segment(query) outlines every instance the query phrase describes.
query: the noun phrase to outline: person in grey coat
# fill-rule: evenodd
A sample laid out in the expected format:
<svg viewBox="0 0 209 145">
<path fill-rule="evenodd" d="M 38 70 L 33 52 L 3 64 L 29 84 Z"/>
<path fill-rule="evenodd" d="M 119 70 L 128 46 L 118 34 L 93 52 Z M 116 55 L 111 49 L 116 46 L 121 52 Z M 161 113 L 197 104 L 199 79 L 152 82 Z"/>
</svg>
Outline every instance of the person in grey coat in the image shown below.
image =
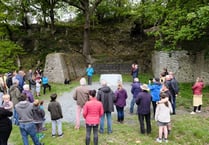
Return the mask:
<svg viewBox="0 0 209 145">
<path fill-rule="evenodd" d="M 97 96 L 97 99 L 102 102 L 104 110 L 104 114 L 103 115 L 100 119 L 100 127 L 99 131 L 100 133 L 104 133 L 104 122 L 105 116 L 106 114 L 107 120 L 108 134 L 112 133 L 112 121 L 111 112 L 114 112 L 114 103 L 115 97 L 114 92 L 110 89 L 112 88 L 108 87 L 106 81 L 102 80 L 104 81 L 101 82 L 102 86 L 103 87 L 99 88 Z"/>
<path fill-rule="evenodd" d="M 52 124 L 52 137 L 55 137 L 56 135 L 56 126 L 57 124 L 58 132 L 58 136 L 61 137 L 63 136 L 62 125 L 61 119 L 63 118 L 62 110 L 61 105 L 57 100 L 56 102 L 57 94 L 53 94 L 50 97 L 51 99 L 50 103 L 48 105 L 48 110 L 50 113 Z"/>
<path fill-rule="evenodd" d="M 33 104 L 27 101 L 27 96 L 25 94 L 21 94 L 21 97 L 19 98 L 20 102 L 15 105 L 15 108 L 17 112 L 19 121 L 19 126 L 22 137 L 23 143 L 25 145 L 29 145 L 28 139 L 28 135 L 30 135 L 32 139 L 34 144 L 37 145 L 42 145 L 44 144 L 40 143 L 36 135 L 36 127 L 34 123 L 33 117 L 33 113 L 32 108 L 33 110 Z"/>
</svg>

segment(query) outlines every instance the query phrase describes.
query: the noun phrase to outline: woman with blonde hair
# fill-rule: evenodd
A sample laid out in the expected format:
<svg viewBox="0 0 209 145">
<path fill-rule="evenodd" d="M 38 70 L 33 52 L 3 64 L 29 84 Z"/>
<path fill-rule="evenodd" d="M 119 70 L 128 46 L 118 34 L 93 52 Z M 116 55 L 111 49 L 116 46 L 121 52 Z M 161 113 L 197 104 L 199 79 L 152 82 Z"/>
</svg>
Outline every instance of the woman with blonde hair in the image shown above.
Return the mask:
<svg viewBox="0 0 209 145">
<path fill-rule="evenodd" d="M 118 86 L 117 90 L 115 92 L 115 100 L 114 102 L 116 103 L 114 103 L 116 107 L 117 113 L 117 121 L 121 123 L 123 123 L 124 119 L 124 107 L 126 106 L 126 102 L 127 96 L 128 98 L 127 92 L 123 87 L 121 83 L 119 83 Z"/>
</svg>

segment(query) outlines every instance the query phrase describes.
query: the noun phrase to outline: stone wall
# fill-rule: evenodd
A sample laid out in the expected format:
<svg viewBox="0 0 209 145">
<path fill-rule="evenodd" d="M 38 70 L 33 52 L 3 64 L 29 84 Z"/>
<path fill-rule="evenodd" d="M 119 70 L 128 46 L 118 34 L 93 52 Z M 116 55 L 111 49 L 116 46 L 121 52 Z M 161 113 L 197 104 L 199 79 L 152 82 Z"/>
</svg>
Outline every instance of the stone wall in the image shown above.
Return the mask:
<svg viewBox="0 0 209 145">
<path fill-rule="evenodd" d="M 131 63 L 117 63 L 107 64 L 95 63 L 92 65 L 94 68 L 96 73 L 101 74 L 107 74 L 114 73 L 119 74 L 117 73 L 122 74 L 126 74 L 130 73 L 131 67 Z"/>
<path fill-rule="evenodd" d="M 162 72 L 163 68 L 167 68 L 169 72 L 170 71 L 174 72 L 176 77 L 179 82 L 194 82 L 198 76 L 204 78 L 204 82 L 209 83 L 209 59 L 205 59 L 204 52 L 200 52 L 195 54 L 188 53 L 187 51 L 175 51 L 171 52 L 159 51 L 155 51 L 152 55 L 151 65 L 149 65 L 152 69 L 153 75 L 158 78 L 161 72 Z M 85 70 L 87 66 L 84 59 L 83 55 L 74 55 L 59 53 L 55 53 L 47 55 L 46 60 L 44 71 L 44 75 L 49 78 L 50 82 L 63 83 L 66 78 L 72 80 L 85 75 Z M 109 64 L 110 63 L 97 63 L 95 62 L 91 65 L 95 68 L 95 73 L 100 74 L 107 74 L 114 73 L 125 74 L 123 73 L 130 74 L 131 63 L 128 62 L 118 63 L 117 62 Z M 142 72 L 144 65 L 139 63 L 140 71 L 138 72 Z"/>
<path fill-rule="evenodd" d="M 171 52 L 159 51 L 155 51 L 152 56 L 152 67 L 153 73 L 155 77 L 159 77 L 159 74 L 162 72 L 163 68 L 167 68 L 169 72 L 170 71 L 174 72 L 176 77 L 179 82 L 194 82 L 198 76 L 203 77 L 205 82 L 208 83 L 209 83 L 209 60 L 205 59 L 204 56 L 204 52 L 200 52 L 195 54 L 190 54 L 189 52 L 185 51 L 175 51 Z"/>
<path fill-rule="evenodd" d="M 63 83 L 65 79 L 72 79 L 70 80 L 77 78 L 77 77 L 85 75 L 85 68 L 86 66 L 84 58 L 80 55 L 69 55 L 61 53 L 53 53 L 47 55 L 45 65 L 44 71 L 44 75 L 48 77 L 50 82 Z"/>
</svg>

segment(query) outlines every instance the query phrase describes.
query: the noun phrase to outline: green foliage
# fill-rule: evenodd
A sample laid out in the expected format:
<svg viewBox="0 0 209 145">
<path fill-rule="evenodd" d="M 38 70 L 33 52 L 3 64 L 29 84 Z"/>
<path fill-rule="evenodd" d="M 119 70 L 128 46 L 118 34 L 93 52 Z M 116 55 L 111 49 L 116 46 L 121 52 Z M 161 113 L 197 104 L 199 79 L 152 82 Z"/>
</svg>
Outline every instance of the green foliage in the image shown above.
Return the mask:
<svg viewBox="0 0 209 145">
<path fill-rule="evenodd" d="M 131 5 L 130 1 L 126 0 L 103 0 L 101 4 L 98 7 L 95 13 L 96 16 L 99 22 L 104 22 L 108 21 L 108 23 L 111 19 L 111 22 L 120 22 L 131 15 Z"/>
<path fill-rule="evenodd" d="M 202 2 L 196 0 L 190 1 L 185 1 L 180 0 L 176 1 L 169 1 L 167 4 L 163 5 L 161 1 L 161 3 L 154 2 L 154 4 L 150 4 L 151 6 L 154 5 L 154 6 L 157 10 L 154 10 L 150 9 L 150 11 L 151 21 L 148 22 L 152 22 L 152 15 L 158 22 L 160 21 L 162 22 L 158 25 L 158 29 L 153 34 L 154 36 L 158 36 L 158 40 L 156 41 L 156 45 L 155 45 L 157 49 L 167 48 L 171 50 L 172 49 L 180 49 L 179 44 L 181 44 L 181 42 L 188 41 L 192 41 L 202 39 L 202 38 L 207 36 L 207 31 L 209 24 L 209 7 L 205 4 Z M 157 16 L 155 15 L 156 13 L 160 15 Z M 160 13 L 157 11 L 160 10 Z"/>
<path fill-rule="evenodd" d="M 3 73 L 13 70 L 16 70 L 18 67 L 17 62 L 19 58 L 20 55 L 24 54 L 23 49 L 19 46 L 11 41 L 7 40 L 1 40 L 0 43 L 0 72 Z"/>
</svg>

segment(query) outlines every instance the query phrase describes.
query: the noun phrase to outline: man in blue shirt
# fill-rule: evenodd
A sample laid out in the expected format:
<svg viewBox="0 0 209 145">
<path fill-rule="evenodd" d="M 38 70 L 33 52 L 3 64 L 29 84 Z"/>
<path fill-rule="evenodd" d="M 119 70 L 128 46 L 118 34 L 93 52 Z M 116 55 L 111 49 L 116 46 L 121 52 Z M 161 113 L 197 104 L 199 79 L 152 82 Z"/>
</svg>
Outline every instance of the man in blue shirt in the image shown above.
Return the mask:
<svg viewBox="0 0 209 145">
<path fill-rule="evenodd" d="M 94 71 L 94 70 L 91 66 L 91 64 L 89 64 L 87 70 L 86 68 L 86 72 L 88 77 L 88 85 L 91 85 L 92 83 L 92 78 Z"/>
</svg>

